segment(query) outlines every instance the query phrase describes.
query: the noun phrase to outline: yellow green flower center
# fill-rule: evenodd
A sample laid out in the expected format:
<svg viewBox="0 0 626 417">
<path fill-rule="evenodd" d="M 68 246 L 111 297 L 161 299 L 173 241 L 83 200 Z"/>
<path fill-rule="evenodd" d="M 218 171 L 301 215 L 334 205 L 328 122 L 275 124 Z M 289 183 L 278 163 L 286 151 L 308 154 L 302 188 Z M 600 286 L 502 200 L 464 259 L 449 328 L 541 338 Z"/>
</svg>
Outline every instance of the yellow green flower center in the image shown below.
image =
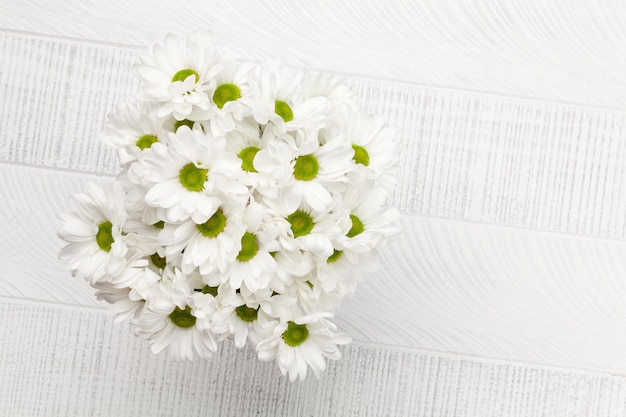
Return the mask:
<svg viewBox="0 0 626 417">
<path fill-rule="evenodd" d="M 258 318 L 258 306 L 255 310 L 255 308 L 248 307 L 246 304 L 239 306 L 235 310 L 237 315 L 242 321 L 247 322 L 252 322 Z"/>
<path fill-rule="evenodd" d="M 317 158 L 312 154 L 299 156 L 296 160 L 293 175 L 298 180 L 305 181 L 309 181 L 315 178 L 319 171 L 319 164 Z"/>
<path fill-rule="evenodd" d="M 241 97 L 241 92 L 238 86 L 234 84 L 230 83 L 225 83 L 217 87 L 213 96 L 213 100 L 218 108 L 222 109 L 225 104 L 230 101 L 235 101 Z"/>
<path fill-rule="evenodd" d="M 191 314 L 191 309 L 188 305 L 184 310 L 176 307 L 172 313 L 168 316 L 174 325 L 183 328 L 189 328 L 194 326 L 196 322 L 196 317 Z"/>
<path fill-rule="evenodd" d="M 330 257 L 327 258 L 327 263 L 331 263 L 335 262 L 341 258 L 343 254 L 343 252 L 335 249 L 333 253 Z"/>
<path fill-rule="evenodd" d="M 158 142 L 158 138 L 156 136 L 152 135 L 145 135 L 141 137 L 136 141 L 136 146 L 142 150 L 149 148 L 155 143 Z"/>
<path fill-rule="evenodd" d="M 218 209 L 207 221 L 201 224 L 195 225 L 202 235 L 208 238 L 214 238 L 224 231 L 226 224 L 227 219 L 222 210 L 223 209 Z"/>
<path fill-rule="evenodd" d="M 112 224 L 109 220 L 98 224 L 98 231 L 96 235 L 96 240 L 97 244 L 102 251 L 110 252 L 113 242 L 114 244 L 114 239 L 112 233 Z"/>
<path fill-rule="evenodd" d="M 305 324 L 297 324 L 291 320 L 288 324 L 287 330 L 283 331 L 282 337 L 286 345 L 293 347 L 297 346 L 305 342 L 308 337 L 309 332 Z"/>
<path fill-rule="evenodd" d="M 178 132 L 177 131 L 180 127 L 185 126 L 190 127 L 188 128 L 193 129 L 194 123 L 193 121 L 186 119 L 182 120 L 179 120 L 175 122 L 174 127 L 174 132 Z"/>
<path fill-rule="evenodd" d="M 301 210 L 297 210 L 286 218 L 289 223 L 290 223 L 293 234 L 295 238 L 309 234 L 312 230 L 314 226 L 314 222 L 311 215 Z"/>
<path fill-rule="evenodd" d="M 351 214 L 350 213 L 350 217 L 352 224 L 352 225 L 350 229 L 347 234 L 347 237 L 351 237 L 350 238 L 354 237 L 358 235 L 364 231 L 364 226 L 360 219 L 355 215 Z"/>
<path fill-rule="evenodd" d="M 247 231 L 241 238 L 241 242 L 242 248 L 237 256 L 237 260 L 241 262 L 246 262 L 253 258 L 257 254 L 258 250 L 258 244 L 255 235 Z"/>
<path fill-rule="evenodd" d="M 291 108 L 285 101 L 277 100 L 275 102 L 275 113 L 278 115 L 286 122 L 292 121 L 294 117 L 293 112 Z"/>
<path fill-rule="evenodd" d="M 150 256 L 150 259 L 154 266 L 155 266 L 160 269 L 164 269 L 166 265 L 166 259 L 165 257 L 161 257 L 158 253 L 155 253 Z"/>
<path fill-rule="evenodd" d="M 254 158 L 261 149 L 251 146 L 253 147 L 248 147 L 241 150 L 238 155 L 242 162 L 241 166 L 243 170 L 250 172 L 258 172 L 254 167 L 253 162 Z"/>
<path fill-rule="evenodd" d="M 180 70 L 174 74 L 171 80 L 171 82 L 184 81 L 191 75 L 195 75 L 195 82 L 197 83 L 199 80 L 199 76 L 197 72 L 195 70 L 186 68 L 188 69 L 184 69 Z"/>
<path fill-rule="evenodd" d="M 354 153 L 353 159 L 357 164 L 361 164 L 365 166 L 369 166 L 369 155 L 367 151 L 364 147 L 354 144 L 352 146 Z"/>
<path fill-rule="evenodd" d="M 204 184 L 208 178 L 208 169 L 198 168 L 193 163 L 189 163 L 182 167 L 179 173 L 179 180 L 182 186 L 188 190 L 198 192 L 204 188 Z"/>
<path fill-rule="evenodd" d="M 154 222 L 153 226 L 158 229 L 163 229 L 165 225 L 164 221 L 159 221 L 155 223 Z"/>
</svg>

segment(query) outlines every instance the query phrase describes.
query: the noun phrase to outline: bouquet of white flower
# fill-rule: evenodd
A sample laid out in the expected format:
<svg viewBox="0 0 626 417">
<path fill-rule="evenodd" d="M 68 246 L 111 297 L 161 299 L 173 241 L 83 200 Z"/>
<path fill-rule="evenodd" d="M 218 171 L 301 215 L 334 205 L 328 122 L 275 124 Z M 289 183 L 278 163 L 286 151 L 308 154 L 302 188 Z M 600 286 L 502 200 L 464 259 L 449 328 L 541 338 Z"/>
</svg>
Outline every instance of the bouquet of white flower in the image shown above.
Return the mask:
<svg viewBox="0 0 626 417">
<path fill-rule="evenodd" d="M 317 376 L 326 368 L 325 358 L 339 359 L 338 345 L 350 342 L 331 320 L 343 297 L 354 290 L 361 272 L 377 267 L 371 252 L 396 229 L 397 210 L 384 206 L 398 168 L 394 132 L 378 117 L 360 111 L 355 95 L 339 76 L 290 68 L 278 61 L 255 63 L 237 61 L 227 48 L 213 42 L 210 33 L 194 33 L 180 40 L 170 35 L 143 55 L 135 68 L 141 82 L 138 100 L 118 107 L 102 132 L 102 140 L 116 149 L 122 170 L 106 192 L 93 184 L 69 200 L 70 210 L 61 214 L 60 238 L 68 242 L 59 255 L 75 275 L 84 276 L 97 291 L 97 296 L 111 304 L 118 321 L 131 317 L 131 325 L 148 336 L 152 352 L 168 351 L 176 359 L 210 358 L 220 340 L 233 339 L 237 348 L 251 343 L 261 360 L 276 360 L 283 374 L 304 379 L 309 366 Z"/>
</svg>

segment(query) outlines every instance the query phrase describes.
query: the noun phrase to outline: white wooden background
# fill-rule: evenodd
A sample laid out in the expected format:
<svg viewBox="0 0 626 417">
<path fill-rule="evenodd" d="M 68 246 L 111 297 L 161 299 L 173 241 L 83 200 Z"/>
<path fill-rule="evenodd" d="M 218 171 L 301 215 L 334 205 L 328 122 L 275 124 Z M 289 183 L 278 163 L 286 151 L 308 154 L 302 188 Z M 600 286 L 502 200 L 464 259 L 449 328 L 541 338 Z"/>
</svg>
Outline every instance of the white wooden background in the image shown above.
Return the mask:
<svg viewBox="0 0 626 417">
<path fill-rule="evenodd" d="M 620 0 L 344 1 L 172 1 L 0 0 L 0 254 L 0 414 L 10 416 L 553 416 L 626 416 L 626 52 L 626 3 Z M 137 82 L 129 70 L 141 47 L 166 34 L 208 29 L 243 58 L 281 57 L 295 66 L 345 73 L 369 110 L 381 113 L 398 129 L 402 148 L 402 176 L 392 202 L 401 208 L 403 233 L 381 252 L 382 271 L 370 276 L 340 310 L 340 325 L 356 339 L 321 378 L 293 384 L 278 376 L 272 364 L 258 363 L 253 353 L 224 346 L 212 362 L 177 363 L 150 353 L 146 343 L 132 334 L 127 324 L 114 324 L 85 283 L 74 280 L 57 260 L 56 215 L 87 181 L 108 182 L 117 170 L 112 153 L 94 140 L 109 111 L 136 92 Z"/>
</svg>

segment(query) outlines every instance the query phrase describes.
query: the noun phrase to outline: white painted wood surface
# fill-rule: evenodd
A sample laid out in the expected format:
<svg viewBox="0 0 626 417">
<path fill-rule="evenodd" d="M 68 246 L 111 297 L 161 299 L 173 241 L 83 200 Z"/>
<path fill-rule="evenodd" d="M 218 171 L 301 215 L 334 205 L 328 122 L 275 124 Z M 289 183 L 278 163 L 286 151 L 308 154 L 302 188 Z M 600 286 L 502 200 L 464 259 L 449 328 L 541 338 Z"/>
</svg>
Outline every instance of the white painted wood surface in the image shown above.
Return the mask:
<svg viewBox="0 0 626 417">
<path fill-rule="evenodd" d="M 626 98 L 623 15 L 626 10 L 621 2 L 475 2 L 306 2 L 190 2 L 175 6 L 169 2 L 35 1 L 27 3 L 0 1 L 0 211 L 5 221 L 0 222 L 0 309 L 5 322 L 0 331 L 0 412 L 7 415 L 372 415 L 624 415 L 626 411 L 626 201 Z M 95 140 L 109 110 L 134 93 L 137 84 L 130 71 L 140 46 L 167 33 L 209 28 L 243 58 L 281 56 L 294 65 L 352 74 L 348 80 L 370 110 L 383 114 L 398 128 L 403 151 L 401 179 L 392 202 L 401 208 L 403 233 L 381 251 L 382 270 L 367 277 L 340 311 L 340 325 L 357 340 L 320 380 L 291 385 L 276 376 L 270 364 L 258 364 L 251 353 L 224 347 L 213 364 L 178 364 L 150 354 L 143 341 L 105 316 L 88 286 L 73 279 L 57 261 L 56 214 L 87 181 L 107 182 L 117 170 L 113 155 Z"/>
</svg>

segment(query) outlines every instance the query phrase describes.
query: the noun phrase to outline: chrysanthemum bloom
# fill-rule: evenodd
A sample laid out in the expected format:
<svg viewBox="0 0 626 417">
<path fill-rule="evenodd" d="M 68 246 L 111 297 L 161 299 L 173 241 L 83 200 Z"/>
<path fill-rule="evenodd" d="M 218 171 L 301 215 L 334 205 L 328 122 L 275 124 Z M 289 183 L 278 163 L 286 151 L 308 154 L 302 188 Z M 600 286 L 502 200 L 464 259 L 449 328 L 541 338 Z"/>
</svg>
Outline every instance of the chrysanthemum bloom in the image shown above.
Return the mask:
<svg viewBox="0 0 626 417">
<path fill-rule="evenodd" d="M 222 67 L 219 49 L 213 44 L 211 35 L 207 33 L 193 33 L 179 41 L 172 35 L 167 35 L 163 43 L 153 45 L 150 53 L 140 56 L 140 63 L 135 66 L 135 71 L 139 75 L 141 82 L 140 98 L 145 101 L 159 102 L 158 117 L 165 117 L 171 114 L 178 120 L 207 120 L 210 116 L 211 103 L 208 92 L 214 88 L 215 82 L 214 77 Z"/>
<path fill-rule="evenodd" d="M 156 116 L 156 106 L 151 103 L 139 102 L 141 103 L 130 102 L 130 103 L 118 105 L 115 113 L 109 114 L 108 119 L 103 132 L 99 136 L 100 140 L 104 143 L 116 149 L 120 165 L 124 166 L 137 160 L 138 156 L 146 149 L 149 149 L 153 143 L 166 141 L 165 132 L 162 127 L 163 120 Z"/>
<path fill-rule="evenodd" d="M 260 136 L 259 126 L 252 118 L 247 118 L 238 123 L 237 129 L 226 134 L 226 150 L 235 154 L 239 158 L 242 175 L 237 179 L 243 184 L 250 187 L 251 192 L 258 189 L 263 190 L 263 193 L 272 196 L 277 196 L 276 179 L 270 174 L 260 172 L 255 168 L 254 159 L 258 153 L 265 145 Z"/>
<path fill-rule="evenodd" d="M 315 210 L 324 211 L 329 207 L 332 201 L 332 192 L 339 192 L 343 190 L 349 179 L 347 173 L 351 167 L 351 158 L 354 152 L 339 136 L 321 146 L 318 140 L 317 132 L 299 131 L 294 139 L 288 135 L 278 138 L 268 144 L 266 148 L 259 151 L 254 160 L 255 167 L 258 171 L 274 177 L 278 187 L 278 195 L 275 199 L 281 201 L 287 211 L 293 211 L 300 205 L 303 200 Z"/>
<path fill-rule="evenodd" d="M 360 106 L 358 98 L 356 94 L 346 83 L 345 77 L 340 75 L 326 72 L 310 71 L 306 71 L 302 79 L 301 86 L 301 94 L 304 100 L 320 97 L 327 98 L 335 109 L 346 106 L 353 111 L 358 111 Z"/>
<path fill-rule="evenodd" d="M 396 222 L 399 216 L 397 209 L 384 205 L 389 191 L 381 187 L 369 188 L 366 194 L 360 190 L 349 189 L 341 195 L 341 201 L 338 205 L 350 211 L 350 227 L 346 234 L 336 240 L 338 249 L 354 252 L 364 253 L 373 249 L 385 239 L 399 232 Z"/>
<path fill-rule="evenodd" d="M 69 200 L 70 210 L 59 215 L 62 224 L 57 236 L 69 243 L 59 252 L 59 257 L 73 273 L 78 273 L 93 282 L 97 282 L 108 275 L 118 274 L 124 267 L 126 263 L 126 254 L 128 250 L 123 233 L 123 229 L 127 214 L 124 207 L 125 202 L 123 188 L 117 183 L 112 183 L 106 193 L 94 184 L 88 184 L 85 193 L 78 193 Z"/>
<path fill-rule="evenodd" d="M 131 167 L 130 171 L 145 184 L 148 189 L 145 198 L 146 205 L 165 209 L 167 220 L 171 222 L 183 221 L 190 217 L 197 223 L 202 223 L 213 215 L 223 200 L 245 204 L 248 197 L 248 188 L 235 180 L 241 175 L 240 162 L 236 156 L 225 150 L 225 138 L 216 138 L 196 130 L 191 130 L 187 127 L 182 127 L 174 134 L 170 132 L 167 147 L 157 143 L 147 152 L 141 155 L 138 164 Z"/>
<path fill-rule="evenodd" d="M 224 271 L 220 271 L 221 281 L 223 283 L 228 281 L 230 286 L 235 289 L 239 289 L 244 283 L 248 291 L 255 292 L 268 288 L 271 279 L 277 267 L 276 261 L 271 254 L 281 249 L 278 239 L 278 230 L 273 229 L 272 225 L 263 222 L 270 217 L 264 207 L 255 201 L 251 201 L 244 211 L 241 218 L 246 228 L 245 233 L 241 236 L 238 253 L 234 260 L 228 265 Z"/>
<path fill-rule="evenodd" d="M 167 350 L 175 360 L 192 360 L 197 356 L 206 359 L 210 359 L 217 348 L 214 336 L 205 323 L 193 314 L 192 308 L 189 304 L 195 293 L 193 287 L 198 284 L 190 281 L 196 281 L 198 276 L 189 277 L 178 270 L 172 270 L 168 269 L 162 281 L 153 287 L 142 311 L 131 323 L 142 333 L 147 334 L 152 352 L 157 353 Z M 195 309 L 202 310 L 197 305 Z"/>
<path fill-rule="evenodd" d="M 287 66 L 280 60 L 270 60 L 263 63 L 251 76 L 250 84 L 252 88 L 253 97 L 255 101 L 252 113 L 255 120 L 262 125 L 270 124 L 276 128 L 278 132 L 283 133 L 287 131 L 293 131 L 303 127 L 312 130 L 318 130 L 324 126 L 331 107 L 330 101 L 324 97 L 317 97 L 304 99 L 301 94 L 301 83 L 303 72 Z"/>
<path fill-rule="evenodd" d="M 391 190 L 395 185 L 395 180 L 398 171 L 397 160 L 398 151 L 395 139 L 396 130 L 386 126 L 385 121 L 382 117 L 363 113 L 354 113 L 343 108 L 341 112 L 336 113 L 331 118 L 325 131 L 328 141 L 337 136 L 342 136 L 353 149 L 353 168 L 349 174 L 353 186 L 360 188 L 371 181 L 375 181 L 377 186 L 382 186 Z"/>
<path fill-rule="evenodd" d="M 228 267 L 237 257 L 241 248 L 241 240 L 247 228 L 242 221 L 242 209 L 235 205 L 223 203 L 207 221 L 199 223 L 189 220 L 179 224 L 166 225 L 159 237 L 160 242 L 165 246 L 165 253 L 167 257 L 179 254 L 184 251 L 181 262 L 183 272 L 188 273 L 198 267 L 201 274 L 207 275 L 217 270 L 221 273 L 225 272 Z"/>
<path fill-rule="evenodd" d="M 132 289 L 128 288 L 117 288 L 105 281 L 92 283 L 92 287 L 96 289 L 96 297 L 97 299 L 108 303 L 108 310 L 113 316 L 115 322 L 121 322 L 129 318 L 135 318 L 141 315 L 141 312 L 144 306 L 144 300 L 133 298 L 130 294 Z"/>
<path fill-rule="evenodd" d="M 240 123 L 244 118 L 252 115 L 252 109 L 254 102 L 250 88 L 249 77 L 250 73 L 254 68 L 255 63 L 249 62 L 238 63 L 230 50 L 224 47 L 221 54 L 221 68 L 215 76 L 215 85 L 214 89 L 210 91 L 212 110 L 208 125 L 215 136 L 221 136 L 238 128 Z"/>
<path fill-rule="evenodd" d="M 304 203 L 291 212 L 286 210 L 280 201 L 269 201 L 265 201 L 270 208 L 269 210 L 275 218 L 279 232 L 279 242 L 285 251 L 302 251 L 309 252 L 318 258 L 325 259 L 333 254 L 333 242 L 342 235 L 343 230 L 347 230 L 347 218 L 341 213 L 326 211 L 316 211 Z"/>
<path fill-rule="evenodd" d="M 265 314 L 261 311 L 258 303 L 246 303 L 243 296 L 233 291 L 233 295 L 227 298 L 225 297 L 220 299 L 219 306 L 212 318 L 212 329 L 214 333 L 220 335 L 220 339 L 233 338 L 236 347 L 241 348 L 249 341 L 253 346 L 260 340 L 255 325 L 259 314 Z"/>
<path fill-rule="evenodd" d="M 270 320 L 266 322 L 258 323 L 257 327 L 261 340 L 256 347 L 259 359 L 265 361 L 276 360 L 283 375 L 288 374 L 291 381 L 295 381 L 298 377 L 303 381 L 306 377 L 309 366 L 318 379 L 326 367 L 325 357 L 337 361 L 341 356 L 338 345 L 350 343 L 350 338 L 345 334 L 336 332 L 336 326 L 329 320 L 330 314 L 315 315 L 296 317 L 291 320 Z"/>
</svg>

